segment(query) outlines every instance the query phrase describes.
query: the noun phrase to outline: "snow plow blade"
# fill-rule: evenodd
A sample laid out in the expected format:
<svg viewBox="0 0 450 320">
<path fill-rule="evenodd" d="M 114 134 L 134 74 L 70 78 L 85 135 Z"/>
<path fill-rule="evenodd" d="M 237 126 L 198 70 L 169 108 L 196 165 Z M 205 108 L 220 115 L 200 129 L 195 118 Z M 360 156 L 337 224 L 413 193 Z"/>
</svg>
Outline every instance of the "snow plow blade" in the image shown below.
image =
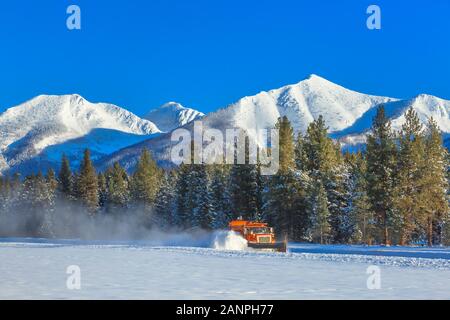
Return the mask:
<svg viewBox="0 0 450 320">
<path fill-rule="evenodd" d="M 264 250 L 266 249 L 271 250 L 278 252 L 287 252 L 287 246 L 286 242 L 278 242 L 276 243 L 248 243 L 248 247 L 255 249 Z"/>
</svg>

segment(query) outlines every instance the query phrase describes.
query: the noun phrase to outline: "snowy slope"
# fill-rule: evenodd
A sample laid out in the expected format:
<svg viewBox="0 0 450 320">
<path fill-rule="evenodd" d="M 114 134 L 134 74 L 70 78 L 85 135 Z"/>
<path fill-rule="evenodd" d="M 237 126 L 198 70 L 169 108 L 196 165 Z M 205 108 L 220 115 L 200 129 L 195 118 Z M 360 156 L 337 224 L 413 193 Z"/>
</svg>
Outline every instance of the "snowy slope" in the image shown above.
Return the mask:
<svg viewBox="0 0 450 320">
<path fill-rule="evenodd" d="M 51 240 L 40 242 L 27 239 L 8 241 L 4 238 L 0 243 L 0 299 L 291 299 L 449 299 L 450 269 L 449 259 L 427 259 L 414 257 L 414 252 L 423 252 L 418 248 L 407 248 L 412 255 L 408 257 L 394 257 L 381 254 L 374 256 L 364 255 L 364 247 L 359 247 L 361 254 L 345 254 L 341 252 L 344 248 L 336 248 L 333 253 L 319 252 L 333 249 L 332 246 L 316 246 L 317 253 L 294 252 L 289 254 L 215 250 L 210 248 L 154 246 L 136 242 L 112 243 L 89 243 Z M 67 277 L 66 270 L 71 265 L 79 266 L 81 273 L 81 290 L 68 290 L 66 286 Z M 380 270 L 381 289 L 369 290 L 367 284 L 369 278 L 368 267 L 375 265 Z M 439 248 L 443 252 L 449 252 L 448 248 Z"/>
<path fill-rule="evenodd" d="M 20 165 L 22 170 L 40 163 L 49 165 L 54 160 L 59 161 L 62 151 L 79 158 L 79 153 L 82 149 L 92 146 L 94 155 L 107 154 L 144 139 L 160 130 L 151 122 L 140 118 L 130 112 L 115 105 L 102 103 L 94 104 L 77 95 L 69 95 L 55 96 L 41 95 L 25 103 L 7 110 L 0 115 L 0 150 L 2 157 L 0 163 L 0 170 L 15 169 Z"/>
<path fill-rule="evenodd" d="M 162 131 L 167 132 L 184 125 L 195 120 L 202 118 L 204 114 L 196 110 L 189 108 L 184 107 L 180 104 L 175 102 L 170 102 L 165 104 L 160 107 L 150 111 L 144 118 L 152 122 Z"/>
</svg>

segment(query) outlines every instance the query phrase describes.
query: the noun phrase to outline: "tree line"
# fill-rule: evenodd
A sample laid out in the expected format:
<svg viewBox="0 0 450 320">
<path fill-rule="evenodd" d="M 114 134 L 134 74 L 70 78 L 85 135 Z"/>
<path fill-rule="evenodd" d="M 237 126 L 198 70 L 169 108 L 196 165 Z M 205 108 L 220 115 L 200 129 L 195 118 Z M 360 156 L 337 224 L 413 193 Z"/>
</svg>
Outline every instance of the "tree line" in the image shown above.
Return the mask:
<svg viewBox="0 0 450 320">
<path fill-rule="evenodd" d="M 40 172 L 22 179 L 18 174 L 0 179 L 0 236 L 78 237 L 81 233 L 80 224 L 84 228 L 92 224 L 111 225 L 105 223 L 105 218 L 113 218 L 114 228 L 131 220 L 135 221 L 132 228 L 168 230 L 224 229 L 230 221 L 238 217 L 269 222 L 281 237 L 287 236 L 290 240 L 320 243 L 383 244 L 450 244 L 448 193 L 448 152 L 443 146 L 441 134 L 435 120 L 429 119 L 426 125 L 422 125 L 417 113 L 411 108 L 407 111 L 402 129 L 395 133 L 382 105 L 374 118 L 365 149 L 356 153 L 342 152 L 339 143 L 331 140 L 326 124 L 321 116 L 310 124 L 305 132 L 296 135 L 287 116 L 280 118 L 275 126 L 279 131 L 280 168 L 274 176 L 262 176 L 260 164 L 216 164 L 212 165 L 182 164 L 176 169 L 164 170 L 158 166 L 147 150 L 143 151 L 134 171 L 130 175 L 118 162 L 103 172 L 97 173 L 92 163 L 89 150 L 85 151 L 79 170 L 72 173 L 69 160 L 63 155 L 58 174 L 50 169 L 45 175 Z"/>
</svg>

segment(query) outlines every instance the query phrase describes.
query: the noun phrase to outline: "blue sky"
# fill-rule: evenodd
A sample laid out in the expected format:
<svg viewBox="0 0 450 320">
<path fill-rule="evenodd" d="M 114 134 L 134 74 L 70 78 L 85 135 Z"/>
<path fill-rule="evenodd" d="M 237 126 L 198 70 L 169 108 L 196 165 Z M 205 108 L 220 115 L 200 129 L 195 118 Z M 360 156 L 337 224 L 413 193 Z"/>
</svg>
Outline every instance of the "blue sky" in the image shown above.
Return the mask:
<svg viewBox="0 0 450 320">
<path fill-rule="evenodd" d="M 450 100 L 450 1 L 446 0 L 353 0 L 309 0 L 254 0 L 174 0 L 94 0 L 18 0 L 1 2 L 0 10 L 0 111 L 40 94 L 79 93 L 92 102 L 101 101 L 115 103 L 140 115 L 168 101 L 176 101 L 206 112 L 225 106 L 242 97 L 300 81 L 309 74 L 315 73 L 344 86 L 362 92 L 404 98 L 427 92 Z M 81 8 L 82 30 L 69 31 L 66 27 L 66 7 L 75 3 Z M 366 26 L 366 9 L 371 4 L 379 5 L 382 11 L 382 30 L 368 30 Z"/>
</svg>

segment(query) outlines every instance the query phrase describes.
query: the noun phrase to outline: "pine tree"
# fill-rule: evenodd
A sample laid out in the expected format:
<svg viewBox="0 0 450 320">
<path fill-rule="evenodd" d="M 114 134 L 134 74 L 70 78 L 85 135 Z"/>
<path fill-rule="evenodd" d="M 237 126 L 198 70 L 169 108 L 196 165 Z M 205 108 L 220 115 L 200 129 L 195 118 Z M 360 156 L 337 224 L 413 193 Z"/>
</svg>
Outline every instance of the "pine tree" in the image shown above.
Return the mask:
<svg viewBox="0 0 450 320">
<path fill-rule="evenodd" d="M 25 183 L 21 183 L 20 173 L 15 173 L 11 179 L 8 178 L 9 191 L 8 204 L 8 209 L 9 213 L 14 214 L 12 213 L 20 212 L 21 208 L 24 207 L 21 196 L 23 192 L 24 187 Z"/>
<path fill-rule="evenodd" d="M 21 191 L 19 196 L 20 202 L 19 212 L 21 213 L 21 219 L 23 222 L 23 227 L 22 234 L 23 235 L 31 236 L 35 237 L 39 236 L 38 230 L 41 223 L 40 219 L 36 214 L 36 210 L 42 209 L 38 207 L 38 201 L 36 183 L 36 176 L 32 174 L 25 177 Z"/>
<path fill-rule="evenodd" d="M 4 195 L 5 183 L 3 177 L 4 176 L 0 176 L 0 215 L 1 213 L 1 208 L 3 207 Z"/>
<path fill-rule="evenodd" d="M 329 241 L 331 234 L 330 217 L 330 213 L 328 209 L 327 193 L 320 179 L 316 179 L 313 184 L 313 189 L 311 193 L 310 207 L 311 227 L 310 231 L 312 242 L 318 242 L 321 244 L 327 243 Z"/>
<path fill-rule="evenodd" d="M 21 209 L 26 208 L 23 203 L 21 198 L 22 190 L 22 186 L 19 175 L 15 174 L 13 180 L 8 176 L 4 176 L 1 196 L 0 219 L 0 231 L 3 236 L 11 236 L 24 235 L 21 231 L 25 213 Z M 10 231 L 14 229 L 14 233 Z"/>
<path fill-rule="evenodd" d="M 298 175 L 296 169 L 294 138 L 293 129 L 287 117 L 279 118 L 275 128 L 279 130 L 279 170 L 277 174 L 268 178 L 268 187 L 265 196 L 264 216 L 267 221 L 276 227 L 278 234 L 293 240 L 300 240 L 305 232 L 306 226 L 304 222 L 305 205 L 306 205 L 304 190 L 298 180 Z M 300 150 L 297 149 L 297 155 Z"/>
<path fill-rule="evenodd" d="M 8 195 L 6 191 L 7 187 L 5 179 L 4 180 L 3 176 L 0 176 L 0 236 L 2 236 L 2 228 L 5 223 L 4 220 L 4 218 L 6 206 Z"/>
<path fill-rule="evenodd" d="M 191 192 L 192 200 L 192 212 L 191 225 L 193 228 L 208 229 L 212 228 L 212 223 L 213 217 L 212 217 L 210 205 L 211 205 L 211 200 L 209 197 L 210 193 L 208 189 L 209 184 L 208 177 L 205 165 L 201 164 L 193 164 L 189 182 L 191 186 L 192 194 Z"/>
<path fill-rule="evenodd" d="M 376 225 L 374 213 L 371 209 L 371 205 L 367 193 L 367 182 L 366 177 L 367 163 L 362 153 L 358 152 L 354 157 L 353 161 L 351 161 L 351 175 L 352 185 L 350 190 L 352 202 L 350 214 L 354 227 L 354 231 L 351 238 L 351 242 L 363 243 L 371 245 L 374 239 L 376 230 Z"/>
<path fill-rule="evenodd" d="M 40 190 L 42 198 L 44 208 L 42 212 L 43 216 L 43 220 L 41 228 L 40 233 L 45 236 L 55 236 L 55 228 L 54 226 L 56 217 L 55 216 L 55 202 L 56 194 L 58 183 L 56 179 L 55 172 L 50 168 L 47 172 L 45 179 L 41 176 L 43 175 L 38 176 L 40 184 Z"/>
<path fill-rule="evenodd" d="M 105 174 L 100 172 L 97 177 L 98 183 L 99 204 L 99 206 L 102 210 L 106 209 L 106 208 L 108 201 L 108 192 L 107 183 L 106 179 Z"/>
<path fill-rule="evenodd" d="M 349 225 L 349 194 L 347 189 L 349 181 L 348 169 L 345 165 L 339 146 L 328 135 L 328 130 L 322 116 L 319 116 L 317 120 L 313 121 L 308 127 L 304 143 L 304 153 L 306 157 L 306 165 L 304 166 L 312 180 L 320 180 L 327 193 L 328 210 L 330 214 L 330 220 L 334 242 L 344 242 L 348 240 L 351 227 Z"/>
<path fill-rule="evenodd" d="M 129 202 L 130 198 L 129 181 L 128 176 L 124 168 L 122 168 L 118 162 L 115 162 L 113 166 L 106 171 L 105 176 L 106 180 L 107 196 L 108 211 L 114 212 L 118 213 L 118 210 L 126 208 Z"/>
<path fill-rule="evenodd" d="M 155 206 L 155 217 L 153 222 L 160 228 L 167 230 L 176 226 L 176 218 L 175 187 L 176 175 L 174 171 L 168 171 L 164 172 L 161 184 L 157 194 Z"/>
<path fill-rule="evenodd" d="M 447 195 L 448 185 L 448 181 L 446 176 L 448 167 L 447 158 L 448 154 L 446 149 L 442 146 L 442 137 L 436 122 L 431 118 L 427 125 L 425 144 L 425 157 L 421 171 L 422 176 L 419 184 L 422 191 L 417 195 L 419 196 L 420 210 L 425 213 L 420 221 L 421 226 L 426 232 L 427 245 L 432 246 L 437 239 L 435 228 L 441 232 L 444 225 L 448 220 L 449 208 Z"/>
<path fill-rule="evenodd" d="M 399 154 L 397 158 L 397 164 L 395 182 L 395 203 L 400 222 L 398 228 L 400 246 L 408 244 L 412 241 L 413 234 L 417 229 L 417 221 L 422 213 L 421 206 L 418 202 L 420 190 L 419 182 L 421 177 L 424 158 L 424 152 L 423 129 L 418 116 L 412 107 L 408 109 L 405 118 L 405 122 L 402 126 L 399 136 Z"/>
<path fill-rule="evenodd" d="M 184 229 L 208 229 L 212 227 L 213 217 L 213 213 L 211 208 L 210 189 L 208 191 L 209 183 L 205 165 L 199 164 L 181 164 L 179 172 L 176 187 L 176 225 Z"/>
<path fill-rule="evenodd" d="M 70 164 L 68 159 L 64 153 L 61 161 L 61 165 L 58 178 L 59 184 L 59 190 L 62 195 L 67 199 L 71 198 L 72 197 L 74 193 L 73 186 L 73 176 L 70 168 Z"/>
<path fill-rule="evenodd" d="M 47 182 L 41 171 L 39 171 L 37 175 L 30 175 L 26 177 L 20 194 L 21 206 L 21 215 L 24 222 L 24 228 L 23 232 L 27 235 L 35 237 L 43 237 L 52 235 L 52 229 L 53 219 L 51 210 L 52 200 Z"/>
<path fill-rule="evenodd" d="M 385 115 L 384 105 L 377 108 L 377 113 L 373 121 L 372 131 L 367 138 L 367 178 L 368 194 L 371 204 L 371 209 L 375 212 L 379 227 L 382 233 L 383 241 L 387 246 L 390 243 L 389 232 L 392 226 L 393 206 L 393 200 L 394 194 L 393 190 L 394 180 L 394 171 L 396 155 L 396 151 L 390 122 Z"/>
<path fill-rule="evenodd" d="M 90 158 L 90 152 L 87 148 L 84 153 L 83 161 L 82 161 L 79 174 L 77 178 L 77 183 L 76 190 L 78 199 L 89 209 L 89 214 L 94 214 L 98 208 L 99 204 L 98 184 L 97 175 L 95 169 Z"/>
<path fill-rule="evenodd" d="M 55 204 L 56 195 L 58 187 L 58 182 L 56 178 L 55 172 L 50 168 L 47 173 L 46 178 L 47 189 L 48 195 L 48 202 L 53 211 Z"/>
<path fill-rule="evenodd" d="M 49 188 L 52 193 L 56 192 L 56 190 L 58 186 L 58 182 L 56 178 L 54 170 L 50 168 L 47 172 L 46 179 L 47 183 Z"/>
<path fill-rule="evenodd" d="M 340 151 L 337 145 L 335 145 L 328 135 L 328 129 L 322 116 L 319 116 L 318 119 L 310 123 L 307 130 L 304 143 L 304 151 L 306 158 L 306 169 L 311 172 L 313 176 L 321 178 L 330 172 L 340 160 Z"/>
<path fill-rule="evenodd" d="M 259 209 L 261 208 L 261 204 L 259 202 L 261 198 L 259 184 L 260 177 L 259 176 L 260 172 L 257 165 L 249 163 L 248 137 L 245 140 L 245 164 L 239 164 L 236 163 L 231 166 L 230 179 L 230 194 L 233 206 L 232 211 L 233 218 L 241 217 L 247 220 L 257 220 L 260 215 Z"/>
<path fill-rule="evenodd" d="M 336 243 L 346 243 L 350 242 L 355 232 L 356 222 L 351 214 L 353 202 L 351 195 L 352 185 L 350 166 L 339 158 L 339 163 L 325 179 L 325 188 L 329 205 L 328 208 L 331 216 L 330 220 L 332 231 L 333 241 Z"/>
<path fill-rule="evenodd" d="M 191 171 L 191 165 L 186 164 L 182 163 L 178 170 L 178 175 L 175 190 L 176 188 L 176 197 L 175 201 L 176 211 L 174 222 L 175 226 L 180 228 L 185 229 L 190 227 L 190 220 L 192 209 L 192 204 L 191 189 L 189 183 Z"/>
<path fill-rule="evenodd" d="M 227 165 L 221 164 L 214 164 L 211 169 L 209 174 L 210 176 L 210 185 L 208 189 L 210 193 L 209 197 L 211 201 L 212 229 L 224 229 L 228 228 L 228 224 L 233 218 L 231 207 L 231 199 L 228 186 L 229 178 L 229 170 Z"/>
<path fill-rule="evenodd" d="M 303 172 L 307 170 L 307 164 L 308 162 L 306 153 L 305 148 L 305 140 L 301 132 L 299 132 L 295 143 L 295 149 L 294 151 L 295 155 L 295 159 L 296 169 Z"/>
<path fill-rule="evenodd" d="M 279 174 L 285 174 L 292 171 L 295 167 L 295 158 L 294 135 L 294 131 L 290 122 L 286 116 L 278 119 L 278 121 L 274 127 L 279 130 Z"/>
<path fill-rule="evenodd" d="M 148 150 L 144 149 L 142 153 L 138 162 L 136 170 L 133 175 L 131 181 L 131 194 L 133 199 L 138 202 L 148 207 L 152 207 L 154 205 L 156 197 L 159 187 L 159 183 L 161 176 L 161 172 L 156 163 L 152 158 L 150 153 Z"/>
</svg>

